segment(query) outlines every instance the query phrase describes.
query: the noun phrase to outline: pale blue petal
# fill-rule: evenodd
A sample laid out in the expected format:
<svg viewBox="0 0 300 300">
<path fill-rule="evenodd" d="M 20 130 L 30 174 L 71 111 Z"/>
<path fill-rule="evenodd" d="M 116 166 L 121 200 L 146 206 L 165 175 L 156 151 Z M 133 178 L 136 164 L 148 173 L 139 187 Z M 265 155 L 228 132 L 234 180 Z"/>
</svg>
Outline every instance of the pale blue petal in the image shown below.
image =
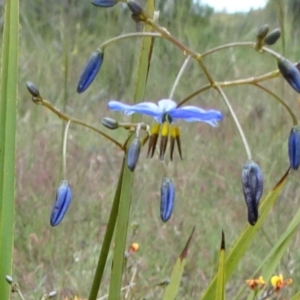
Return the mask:
<svg viewBox="0 0 300 300">
<path fill-rule="evenodd" d="M 221 112 L 220 111 L 212 110 L 204 110 L 200 108 L 193 106 L 187 106 L 183 107 L 180 107 L 170 113 L 170 115 L 174 120 L 178 119 L 182 119 L 188 122 L 197 122 L 195 121 L 205 122 L 211 125 L 212 126 L 217 126 L 217 122 L 221 120 L 222 120 L 223 117 Z"/>
<path fill-rule="evenodd" d="M 130 115 L 134 113 L 138 113 L 147 115 L 155 117 L 158 117 L 161 113 L 159 107 L 155 104 L 151 102 L 145 102 L 139 103 L 135 105 L 131 105 L 125 104 L 121 102 L 112 100 L 108 102 L 108 108 L 111 110 L 119 111 L 123 111 L 126 115 Z"/>
<path fill-rule="evenodd" d="M 161 112 L 163 113 L 164 112 L 169 112 L 173 110 L 177 107 L 177 103 L 174 101 L 170 99 L 163 99 L 158 101 L 158 107 L 159 107 Z"/>
</svg>

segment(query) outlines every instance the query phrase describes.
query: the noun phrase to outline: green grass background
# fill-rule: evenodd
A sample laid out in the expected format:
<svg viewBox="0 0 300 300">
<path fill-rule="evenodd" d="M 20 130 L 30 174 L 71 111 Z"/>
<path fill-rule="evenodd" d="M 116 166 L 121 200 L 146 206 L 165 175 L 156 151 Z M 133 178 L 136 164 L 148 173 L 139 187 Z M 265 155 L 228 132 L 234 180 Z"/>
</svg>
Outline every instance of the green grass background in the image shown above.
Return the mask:
<svg viewBox="0 0 300 300">
<path fill-rule="evenodd" d="M 106 39 L 125 33 L 138 31 L 142 28 L 132 21 L 128 9 L 119 5 L 111 9 L 96 9 L 87 2 L 69 0 L 57 3 L 21 2 L 20 29 L 20 58 L 17 149 L 16 211 L 14 263 L 13 277 L 17 280 L 27 300 L 34 299 L 46 292 L 57 289 L 59 297 L 77 295 L 87 297 L 96 265 L 118 177 L 122 156 L 118 149 L 96 134 L 71 124 L 67 160 L 68 179 L 73 191 L 73 201 L 63 222 L 56 228 L 50 228 L 49 219 L 56 189 L 61 181 L 61 143 L 63 124 L 56 116 L 32 102 L 25 86 L 27 80 L 34 81 L 42 95 L 60 109 L 101 129 L 101 117 L 108 116 L 124 121 L 131 120 L 118 113 L 108 112 L 107 100 L 116 99 L 131 103 L 135 85 L 140 39 L 125 40 L 107 48 L 102 69 L 92 86 L 80 96 L 75 91 L 80 72 L 90 54 Z M 198 299 L 217 270 L 221 229 L 225 232 L 228 251 L 248 222 L 241 186 L 241 169 L 246 160 L 246 155 L 234 124 L 217 91 L 210 90 L 193 99 L 190 104 L 222 110 L 224 118 L 217 129 L 198 123 L 179 123 L 182 134 L 183 162 L 177 155 L 169 167 L 170 174 L 176 186 L 176 205 L 171 220 L 164 225 L 159 218 L 159 192 L 164 169 L 158 159 L 146 159 L 146 150 L 142 152 L 135 176 L 128 243 L 137 242 L 140 246 L 139 251 L 129 259 L 127 271 L 130 278 L 132 264 L 138 267 L 134 299 L 161 299 L 164 289 L 157 284 L 169 277 L 176 259 L 189 236 L 192 228 L 197 226 L 191 244 L 178 299 Z M 245 131 L 255 160 L 261 167 L 265 177 L 265 194 L 271 189 L 288 167 L 287 140 L 292 122 L 284 109 L 269 96 L 252 86 L 241 86 L 224 89 Z M 252 41 L 261 25 L 268 22 L 271 28 L 281 25 L 277 7 L 270 5 L 264 10 L 234 15 L 214 14 L 208 9 L 195 14 L 182 4 L 169 9 L 160 2 L 158 6 L 162 9 L 159 21 L 184 43 L 200 53 L 221 44 L 238 41 Z M 293 172 L 277 203 L 226 287 L 227 298 L 231 299 L 254 271 L 268 253 L 288 224 L 299 206 L 299 172 Z M 225 50 L 205 59 L 206 66 L 217 81 L 255 76 L 276 69 L 276 62 L 268 56 L 259 54 L 250 49 L 239 48 Z M 154 47 L 145 100 L 154 101 L 167 97 L 184 58 L 183 54 L 172 45 L 161 39 L 156 39 Z M 284 292 L 286 296 L 297 293 L 299 281 L 300 235 L 296 234 L 278 269 L 286 277 L 292 277 L 295 283 Z M 179 101 L 207 82 L 196 62 L 190 62 L 176 91 L 174 100 Z M 285 17 L 285 44 L 278 43 L 272 48 L 285 54 L 292 61 L 299 60 L 299 49 L 287 11 Z M 284 98 L 298 117 L 299 111 L 299 97 L 282 79 L 276 78 L 264 84 Z M 107 294 L 110 269 L 110 261 L 99 295 Z M 126 137 L 126 132 L 121 129 L 111 133 L 122 142 Z M 149 118 L 143 118 L 149 125 L 153 121 Z"/>
</svg>

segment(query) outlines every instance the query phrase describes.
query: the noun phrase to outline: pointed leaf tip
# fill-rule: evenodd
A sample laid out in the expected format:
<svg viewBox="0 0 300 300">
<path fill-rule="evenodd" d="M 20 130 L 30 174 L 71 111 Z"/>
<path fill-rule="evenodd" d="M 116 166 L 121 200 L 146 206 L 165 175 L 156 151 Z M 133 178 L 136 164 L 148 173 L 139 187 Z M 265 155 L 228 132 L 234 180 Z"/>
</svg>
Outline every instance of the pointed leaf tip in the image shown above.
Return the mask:
<svg viewBox="0 0 300 300">
<path fill-rule="evenodd" d="M 186 258 L 187 256 L 189 245 L 190 243 L 195 230 L 195 227 L 194 227 L 186 244 L 179 257 L 182 260 Z"/>
</svg>

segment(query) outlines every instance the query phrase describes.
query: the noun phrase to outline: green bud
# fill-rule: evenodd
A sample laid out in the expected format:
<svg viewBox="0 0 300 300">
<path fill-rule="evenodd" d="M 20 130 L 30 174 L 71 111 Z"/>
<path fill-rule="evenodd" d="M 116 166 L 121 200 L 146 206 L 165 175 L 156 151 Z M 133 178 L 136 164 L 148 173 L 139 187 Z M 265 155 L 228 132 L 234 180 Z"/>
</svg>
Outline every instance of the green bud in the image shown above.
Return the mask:
<svg viewBox="0 0 300 300">
<path fill-rule="evenodd" d="M 278 28 L 277 28 L 273 30 L 269 33 L 267 35 L 264 40 L 264 43 L 267 45 L 271 45 L 275 44 L 280 37 L 281 35 L 281 30 Z"/>
<path fill-rule="evenodd" d="M 11 276 L 7 275 L 6 274 L 5 278 L 8 283 L 11 284 L 13 283 L 13 278 Z"/>
<path fill-rule="evenodd" d="M 108 117 L 103 117 L 101 121 L 102 125 L 109 129 L 113 130 L 118 128 L 119 126 L 119 125 L 117 121 L 113 119 Z"/>
</svg>

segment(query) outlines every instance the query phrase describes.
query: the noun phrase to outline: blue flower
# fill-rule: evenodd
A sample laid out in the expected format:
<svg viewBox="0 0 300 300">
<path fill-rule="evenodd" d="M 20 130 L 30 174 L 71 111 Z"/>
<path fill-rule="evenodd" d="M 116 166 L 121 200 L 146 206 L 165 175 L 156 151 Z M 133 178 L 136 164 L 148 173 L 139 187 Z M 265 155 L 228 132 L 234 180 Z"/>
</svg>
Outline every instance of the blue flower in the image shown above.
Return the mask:
<svg viewBox="0 0 300 300">
<path fill-rule="evenodd" d="M 170 123 L 177 120 L 181 119 L 190 122 L 194 122 L 198 121 L 207 123 L 212 126 L 216 127 L 218 123 L 223 117 L 221 111 L 211 110 L 205 110 L 195 106 L 191 106 L 177 107 L 177 103 L 172 100 L 168 99 L 163 99 L 158 101 L 158 104 L 150 102 L 144 102 L 133 105 L 129 105 L 118 101 L 109 101 L 108 106 L 110 110 L 119 111 L 123 111 L 127 115 L 131 115 L 137 113 L 148 115 L 153 117 L 159 123 L 163 123 L 167 121 Z"/>
<path fill-rule="evenodd" d="M 175 101 L 168 99 L 163 99 L 158 101 L 158 104 L 150 102 L 144 102 L 132 105 L 129 105 L 116 100 L 109 101 L 108 105 L 109 109 L 116 111 L 123 111 L 126 115 L 130 115 L 137 113 L 148 115 L 153 117 L 158 123 L 152 126 L 150 133 L 150 137 L 148 147 L 148 152 L 147 156 L 153 157 L 156 147 L 159 134 L 160 136 L 159 158 L 163 161 L 169 138 L 170 138 L 170 159 L 173 160 L 173 154 L 175 143 L 176 142 L 180 158 L 182 158 L 181 144 L 180 139 L 180 133 L 179 129 L 176 125 L 170 124 L 181 119 L 190 122 L 194 122 L 198 121 L 207 123 L 215 127 L 218 125 L 218 121 L 222 120 L 223 117 L 221 111 L 211 110 L 205 110 L 195 106 L 190 106 L 178 107 Z"/>
</svg>

